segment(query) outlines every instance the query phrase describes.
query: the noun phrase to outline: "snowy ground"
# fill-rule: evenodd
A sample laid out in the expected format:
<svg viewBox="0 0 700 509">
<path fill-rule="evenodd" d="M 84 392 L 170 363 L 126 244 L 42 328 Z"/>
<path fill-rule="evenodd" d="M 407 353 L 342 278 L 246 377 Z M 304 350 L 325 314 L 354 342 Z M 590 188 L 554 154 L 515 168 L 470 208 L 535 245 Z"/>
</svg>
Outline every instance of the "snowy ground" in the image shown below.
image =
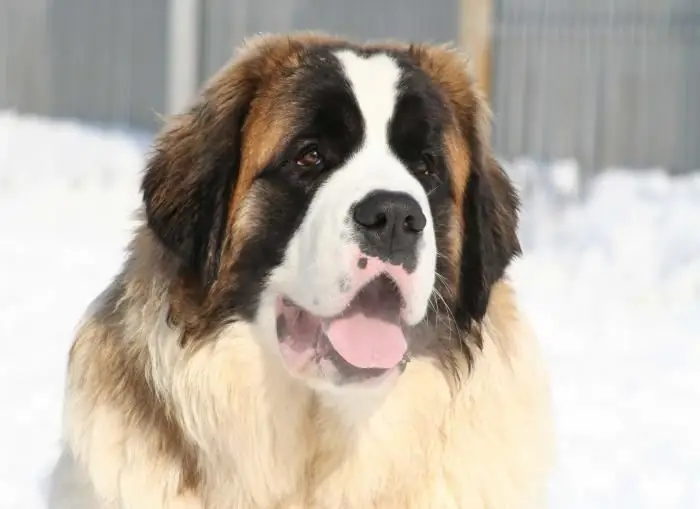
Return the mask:
<svg viewBox="0 0 700 509">
<path fill-rule="evenodd" d="M 527 253 L 512 270 L 525 309 L 532 316 L 550 361 L 559 435 L 559 463 L 552 486 L 553 509 L 700 508 L 700 206 L 700 173 L 675 181 L 656 171 L 643 177 L 624 171 L 611 171 L 595 181 L 583 203 L 570 204 L 571 165 L 557 165 L 553 178 L 542 178 L 543 170 L 525 162 L 510 167 L 518 181 L 540 183 L 527 193 L 522 232 Z M 132 225 L 131 214 L 138 202 L 137 185 L 143 159 L 144 141 L 67 124 L 0 113 L 0 423 L 0 507 L 4 509 L 42 509 L 42 483 L 58 453 L 59 420 L 66 355 L 74 325 L 88 303 L 117 270 Z"/>
</svg>

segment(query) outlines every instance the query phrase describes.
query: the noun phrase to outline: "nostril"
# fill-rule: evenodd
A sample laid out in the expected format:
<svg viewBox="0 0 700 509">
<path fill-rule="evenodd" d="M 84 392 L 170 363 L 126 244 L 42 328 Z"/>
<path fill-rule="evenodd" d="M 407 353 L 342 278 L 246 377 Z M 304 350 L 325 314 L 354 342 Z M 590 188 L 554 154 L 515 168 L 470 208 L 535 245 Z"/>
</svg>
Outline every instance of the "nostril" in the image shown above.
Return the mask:
<svg viewBox="0 0 700 509">
<path fill-rule="evenodd" d="M 404 222 L 403 226 L 405 231 L 414 233 L 418 233 L 418 230 L 416 230 L 415 225 L 415 218 L 412 216 L 407 216 L 404 221 Z"/>
<path fill-rule="evenodd" d="M 383 212 L 381 212 L 376 215 L 374 223 L 370 226 L 377 228 L 381 228 L 385 227 L 388 221 L 386 214 Z"/>
<path fill-rule="evenodd" d="M 354 219 L 358 224 L 367 229 L 373 230 L 382 229 L 386 227 L 389 221 L 389 218 L 385 210 L 377 210 L 377 207 L 357 206 L 354 212 Z"/>
<path fill-rule="evenodd" d="M 388 192 L 373 192 L 354 205 L 353 216 L 355 223 L 365 231 L 379 236 L 373 241 L 378 242 L 388 242 L 390 246 L 395 242 L 413 243 L 426 226 L 426 219 L 418 202 L 408 194 Z"/>
<path fill-rule="evenodd" d="M 408 215 L 404 220 L 403 226 L 405 231 L 412 233 L 418 233 L 422 232 L 425 227 L 426 223 L 424 216 L 422 214 L 418 217 L 412 215 Z"/>
</svg>

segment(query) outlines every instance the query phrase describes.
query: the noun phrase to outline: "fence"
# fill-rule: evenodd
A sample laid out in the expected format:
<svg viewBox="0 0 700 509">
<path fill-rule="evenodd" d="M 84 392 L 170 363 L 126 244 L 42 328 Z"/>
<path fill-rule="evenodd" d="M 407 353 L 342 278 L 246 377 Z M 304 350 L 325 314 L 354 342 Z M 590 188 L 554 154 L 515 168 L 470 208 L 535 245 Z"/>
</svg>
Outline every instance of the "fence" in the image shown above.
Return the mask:
<svg viewBox="0 0 700 509">
<path fill-rule="evenodd" d="M 493 13 L 490 94 L 495 117 L 494 143 L 498 152 L 506 158 L 527 156 L 542 160 L 576 157 L 589 171 L 611 165 L 642 167 L 659 165 L 679 171 L 700 168 L 700 144 L 696 143 L 700 122 L 700 1 L 690 0 L 491 0 Z M 439 42 L 460 40 L 461 19 L 460 0 L 332 0 L 184 0 L 198 9 L 180 11 L 193 30 L 172 37 L 173 4 L 182 5 L 182 0 L 4 0 L 0 4 L 0 108 L 147 129 L 158 127 L 157 114 L 167 110 L 175 94 L 188 94 L 187 77 L 181 73 L 191 66 L 193 84 L 199 84 L 230 57 L 232 49 L 246 36 L 256 32 L 317 28 L 360 38 L 394 37 Z M 173 41 L 180 47 L 173 53 Z"/>
<path fill-rule="evenodd" d="M 614 165 L 640 167 L 661 166 L 676 171 L 700 168 L 700 44 L 700 1 L 694 0 L 497 0 L 494 15 L 492 98 L 496 116 L 494 142 L 504 157 L 527 155 L 546 160 L 575 156 L 588 171 Z"/>
<path fill-rule="evenodd" d="M 90 122 L 116 124 L 147 128 L 155 126 L 155 112 L 163 112 L 167 53 L 166 41 L 168 0 L 1 0 L 0 5 L 0 108 L 11 108 L 44 115 L 73 117 Z"/>
</svg>

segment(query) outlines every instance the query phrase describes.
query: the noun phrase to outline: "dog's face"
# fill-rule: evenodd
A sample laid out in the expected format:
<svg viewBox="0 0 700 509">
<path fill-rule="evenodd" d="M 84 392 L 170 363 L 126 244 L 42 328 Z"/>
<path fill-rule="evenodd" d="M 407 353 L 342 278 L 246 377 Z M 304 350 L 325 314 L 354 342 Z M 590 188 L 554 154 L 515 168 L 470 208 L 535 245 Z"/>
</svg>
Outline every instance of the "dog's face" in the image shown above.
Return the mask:
<svg viewBox="0 0 700 509">
<path fill-rule="evenodd" d="M 486 144 L 484 111 L 457 56 L 446 49 L 395 45 L 358 46 L 340 40 L 310 35 L 262 39 L 210 82 L 199 104 L 176 120 L 160 139 L 143 181 L 148 226 L 178 261 L 180 272 L 176 286 L 187 299 L 172 297 L 186 331 L 196 338 L 235 319 L 250 322 L 264 346 L 294 375 L 317 387 L 376 382 L 400 373 L 409 356 L 428 355 L 448 363 L 458 355 L 469 355 L 468 331 L 484 317 L 491 287 L 519 248 L 515 233 L 516 201 L 511 186 L 494 161 Z"/>
</svg>

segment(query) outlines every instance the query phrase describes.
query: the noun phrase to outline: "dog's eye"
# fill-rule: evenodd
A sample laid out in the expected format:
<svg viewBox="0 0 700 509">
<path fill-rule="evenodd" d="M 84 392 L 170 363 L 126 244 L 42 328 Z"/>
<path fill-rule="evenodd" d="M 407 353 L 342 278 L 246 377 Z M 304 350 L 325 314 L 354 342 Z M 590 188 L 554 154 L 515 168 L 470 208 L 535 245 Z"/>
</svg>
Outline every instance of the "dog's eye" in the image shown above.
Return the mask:
<svg viewBox="0 0 700 509">
<path fill-rule="evenodd" d="M 434 156 L 430 153 L 426 152 L 421 155 L 421 157 L 417 163 L 416 162 L 415 169 L 416 173 L 422 176 L 431 176 L 434 172 L 435 165 L 435 161 Z"/>
<path fill-rule="evenodd" d="M 305 169 L 317 169 L 322 167 L 324 163 L 324 160 L 319 151 L 317 146 L 313 145 L 304 149 L 295 160 L 297 166 L 301 167 Z"/>
</svg>

